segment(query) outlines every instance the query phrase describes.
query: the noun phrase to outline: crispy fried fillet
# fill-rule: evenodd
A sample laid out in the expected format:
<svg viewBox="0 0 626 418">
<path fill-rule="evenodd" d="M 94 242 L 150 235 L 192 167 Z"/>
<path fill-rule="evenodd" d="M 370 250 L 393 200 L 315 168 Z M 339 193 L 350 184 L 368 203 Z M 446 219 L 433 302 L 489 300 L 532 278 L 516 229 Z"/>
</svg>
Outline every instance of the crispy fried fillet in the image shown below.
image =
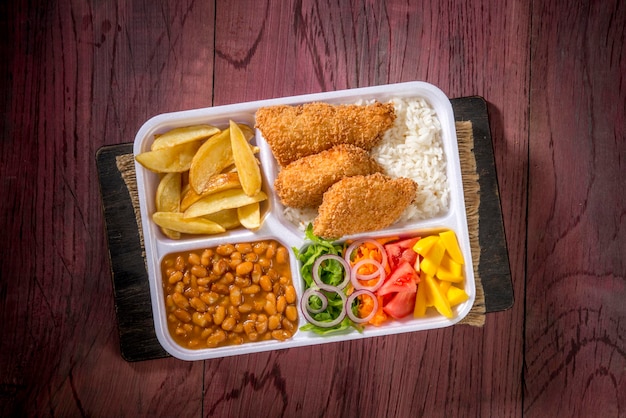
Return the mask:
<svg viewBox="0 0 626 418">
<path fill-rule="evenodd" d="M 394 108 L 392 103 L 383 104 L 378 102 L 370 105 L 336 105 L 316 102 L 297 106 L 290 106 L 284 105 L 259 108 L 256 113 L 256 126 L 262 133 L 269 145 L 278 163 L 283 167 L 304 156 L 315 154 L 339 144 L 347 143 L 355 145 L 368 151 L 379 142 L 384 131 L 391 127 L 396 117 Z"/>
<path fill-rule="evenodd" d="M 417 185 L 413 180 L 405 178 L 393 178 L 378 173 L 366 176 L 355 176 L 342 179 L 329 188 L 323 198 L 323 202 L 320 206 L 318 215 L 313 224 L 314 235 L 327 239 L 337 239 L 345 235 L 377 230 L 385 228 L 394 223 L 400 216 L 404 210 L 414 200 L 417 190 Z"/>
<path fill-rule="evenodd" d="M 297 160 L 289 164 L 280 171 L 274 184 L 274 189 L 284 205 L 296 208 L 315 207 L 321 205 L 324 192 L 335 183 L 343 178 L 358 175 L 366 175 L 384 171 L 382 167 L 370 157 L 368 152 L 361 148 L 347 144 L 342 144 L 316 154 L 310 155 Z"/>
</svg>

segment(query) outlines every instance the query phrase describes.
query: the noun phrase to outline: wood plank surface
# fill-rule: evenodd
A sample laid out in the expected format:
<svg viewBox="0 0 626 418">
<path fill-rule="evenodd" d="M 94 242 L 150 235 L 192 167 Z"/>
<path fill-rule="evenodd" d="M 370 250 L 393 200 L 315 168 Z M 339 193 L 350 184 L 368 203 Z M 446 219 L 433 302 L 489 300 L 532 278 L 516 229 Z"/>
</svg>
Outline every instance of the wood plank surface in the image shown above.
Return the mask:
<svg viewBox="0 0 626 418">
<path fill-rule="evenodd" d="M 620 0 L 567 2 L 529 0 L 441 1 L 302 0 L 228 1 L 73 0 L 69 1 L 19 0 L 0 2 L 0 162 L 0 225 L 4 234 L 0 248 L 0 416 L 269 416 L 396 416 L 463 417 L 626 416 L 623 294 L 626 203 L 623 196 L 625 147 L 626 70 L 624 2 Z M 422 80 L 438 85 L 449 97 L 482 96 L 487 100 L 507 244 L 516 301 L 510 310 L 489 315 L 483 328 L 469 326 L 193 363 L 167 359 L 128 364 L 120 354 L 96 165 L 96 151 L 105 145 L 128 143 L 147 118 L 164 112 L 259 99 L 405 81 Z"/>
<path fill-rule="evenodd" d="M 528 247 L 526 303 L 525 413 L 529 416 L 585 416 L 626 417 L 626 310 L 623 305 L 626 286 L 626 199 L 624 195 L 626 175 L 626 8 L 623 1 L 579 2 L 564 10 L 558 1 L 546 1 L 533 8 L 532 57 L 531 73 L 542 75 L 531 79 L 531 88 Z"/>
</svg>

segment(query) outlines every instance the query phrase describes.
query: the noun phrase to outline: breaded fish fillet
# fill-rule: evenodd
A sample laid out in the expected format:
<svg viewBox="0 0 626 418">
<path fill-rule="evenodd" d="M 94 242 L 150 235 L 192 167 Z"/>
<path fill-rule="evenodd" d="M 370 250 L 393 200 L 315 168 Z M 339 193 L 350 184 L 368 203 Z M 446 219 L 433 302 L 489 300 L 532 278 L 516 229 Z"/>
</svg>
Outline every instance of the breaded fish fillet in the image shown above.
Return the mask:
<svg viewBox="0 0 626 418">
<path fill-rule="evenodd" d="M 343 236 L 352 234 L 383 229 L 394 223 L 400 216 L 408 205 L 414 200 L 417 190 L 417 185 L 413 180 L 405 178 L 391 178 L 379 173 L 366 176 L 355 176 L 342 179 L 329 188 L 324 196 L 313 225 L 315 235 L 327 239 L 337 239 Z"/>
<path fill-rule="evenodd" d="M 305 156 L 315 154 L 330 148 L 335 145 L 346 143 L 358 146 L 368 151 L 379 142 L 384 131 L 391 127 L 396 117 L 394 108 L 392 103 L 383 104 L 378 102 L 368 105 L 333 105 L 325 103 L 315 102 L 296 106 L 281 105 L 259 108 L 256 113 L 256 126 L 262 133 L 269 145 L 277 161 L 281 166 L 285 166 L 294 161 Z"/>
<path fill-rule="evenodd" d="M 347 144 L 342 144 L 321 152 L 301 158 L 289 164 L 279 172 L 274 184 L 274 189 L 284 205 L 296 208 L 315 207 L 321 205 L 324 192 L 335 183 L 343 178 L 358 175 L 367 175 L 383 171 L 382 167 L 370 157 L 368 152 L 356 146 Z"/>
</svg>

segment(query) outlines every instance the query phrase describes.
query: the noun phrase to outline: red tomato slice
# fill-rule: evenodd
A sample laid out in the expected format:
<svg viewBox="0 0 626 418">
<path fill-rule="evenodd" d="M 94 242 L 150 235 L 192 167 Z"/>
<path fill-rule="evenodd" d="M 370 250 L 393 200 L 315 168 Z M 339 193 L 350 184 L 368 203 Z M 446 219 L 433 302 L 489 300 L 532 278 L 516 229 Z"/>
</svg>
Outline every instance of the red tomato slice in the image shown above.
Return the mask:
<svg viewBox="0 0 626 418">
<path fill-rule="evenodd" d="M 398 319 L 402 318 L 410 314 L 414 311 L 415 302 L 416 298 L 416 292 L 407 292 L 399 292 L 383 307 L 383 311 L 392 317 Z"/>
<path fill-rule="evenodd" d="M 379 296 L 383 296 L 390 293 L 397 292 L 411 292 L 415 293 L 417 288 L 416 283 L 419 283 L 419 277 L 412 264 L 406 261 L 401 261 L 399 265 L 385 281 L 376 293 Z"/>
<path fill-rule="evenodd" d="M 394 270 L 403 260 L 408 262 L 412 265 L 414 265 L 417 258 L 417 253 L 413 249 L 413 247 L 420 237 L 416 237 L 387 244 L 384 247 L 388 257 L 388 262 L 391 269 Z"/>
</svg>

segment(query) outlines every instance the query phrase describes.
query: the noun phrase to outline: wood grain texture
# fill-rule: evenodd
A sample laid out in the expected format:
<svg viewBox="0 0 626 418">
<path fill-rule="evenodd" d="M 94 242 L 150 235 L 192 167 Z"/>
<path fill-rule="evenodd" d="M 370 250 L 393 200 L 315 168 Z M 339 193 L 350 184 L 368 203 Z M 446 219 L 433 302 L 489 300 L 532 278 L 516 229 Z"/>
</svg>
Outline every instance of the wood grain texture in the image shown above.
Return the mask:
<svg viewBox="0 0 626 418">
<path fill-rule="evenodd" d="M 626 43 L 626 9 L 623 2 L 579 2 L 566 9 L 559 7 L 559 1 L 538 2 L 533 9 L 532 74 L 539 74 L 531 82 L 529 214 L 528 225 L 528 274 L 527 285 L 525 395 L 524 412 L 530 416 L 545 415 L 626 417 L 626 313 L 623 300 L 626 287 L 626 199 L 623 194 L 626 177 Z"/>
<path fill-rule="evenodd" d="M 1 63 L 0 75 L 3 85 L 1 163 L 0 170 L 2 200 L 0 214 L 7 239 L 0 244 L 1 296 L 0 414 L 8 416 L 49 415 L 55 416 L 98 415 L 106 416 L 137 415 L 177 408 L 183 415 L 196 414 L 201 410 L 202 366 L 168 361 L 131 366 L 120 358 L 95 163 L 95 151 L 104 144 L 131 141 L 140 125 L 154 113 L 210 103 L 212 64 L 213 27 L 205 24 L 214 20 L 213 4 L 175 1 L 155 9 L 152 2 L 77 2 L 17 1 L 2 4 L 3 51 L 11 58 Z"/>
</svg>

